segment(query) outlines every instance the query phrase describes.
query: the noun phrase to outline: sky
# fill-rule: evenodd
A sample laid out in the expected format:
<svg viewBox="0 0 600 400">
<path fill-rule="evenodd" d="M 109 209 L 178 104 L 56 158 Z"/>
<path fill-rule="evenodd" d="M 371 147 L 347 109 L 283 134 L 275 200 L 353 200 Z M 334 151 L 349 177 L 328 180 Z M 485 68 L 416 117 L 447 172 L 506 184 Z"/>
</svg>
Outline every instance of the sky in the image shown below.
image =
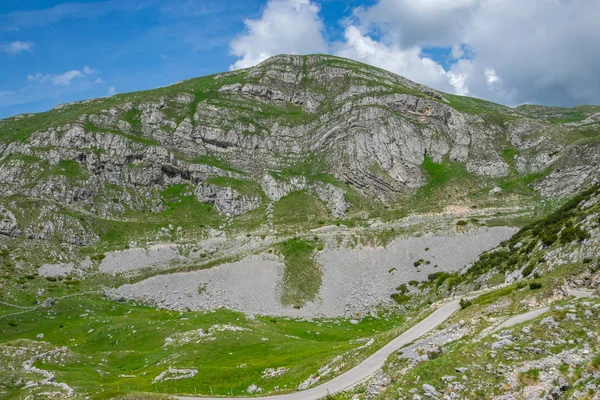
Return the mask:
<svg viewBox="0 0 600 400">
<path fill-rule="evenodd" d="M 346 57 L 380 67 L 445 92 L 478 97 L 510 106 L 529 103 L 572 107 L 581 104 L 600 104 L 600 25 L 597 21 L 600 11 L 600 1 L 596 0 L 137 0 L 113 0 L 68 2 L 47 0 L 1 0 L 0 8 L 0 119 L 21 113 L 44 111 L 62 103 L 164 86 L 189 78 L 256 65 L 270 56 L 283 53 L 298 54 L 326 53 Z"/>
</svg>

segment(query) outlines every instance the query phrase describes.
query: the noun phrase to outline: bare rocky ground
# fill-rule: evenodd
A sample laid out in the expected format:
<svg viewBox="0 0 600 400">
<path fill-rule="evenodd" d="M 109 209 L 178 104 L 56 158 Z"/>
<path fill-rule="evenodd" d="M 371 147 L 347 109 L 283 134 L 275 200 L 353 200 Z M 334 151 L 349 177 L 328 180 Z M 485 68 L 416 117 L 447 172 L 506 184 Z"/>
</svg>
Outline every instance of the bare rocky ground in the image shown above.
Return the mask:
<svg viewBox="0 0 600 400">
<path fill-rule="evenodd" d="M 303 308 L 284 307 L 279 303 L 285 265 L 278 256 L 270 254 L 250 255 L 237 262 L 223 264 L 206 270 L 158 275 L 133 284 L 125 285 L 110 293 L 115 296 L 144 301 L 162 307 L 172 309 L 208 310 L 225 307 L 251 314 L 259 314 L 307 317 L 325 316 L 329 317 L 346 316 L 365 313 L 391 301 L 390 296 L 398 285 L 414 280 L 426 280 L 429 273 L 441 271 L 455 271 L 472 261 L 483 251 L 491 249 L 514 234 L 515 228 L 496 227 L 479 229 L 464 233 L 443 235 L 432 235 L 397 239 L 385 247 L 360 246 L 353 248 L 340 247 L 329 245 L 315 257 L 322 270 L 322 283 L 318 300 L 307 303 Z M 414 265 L 421 260 L 419 267 Z"/>
<path fill-rule="evenodd" d="M 482 329 L 490 323 L 494 326 L 503 319 L 484 316 L 454 322 L 400 350 L 390 358 L 387 366 L 361 385 L 359 389 L 337 396 L 336 399 L 409 399 L 413 400 L 432 399 L 458 399 L 475 397 L 501 400 L 582 399 L 600 399 L 600 374 L 597 349 L 600 341 L 597 328 L 600 306 L 598 299 L 571 301 L 564 305 L 554 305 L 549 313 L 534 320 L 491 335 L 481 335 Z M 448 372 L 438 371 L 420 381 L 426 365 L 437 363 Z M 447 358 L 447 362 L 439 363 L 437 358 Z"/>
</svg>

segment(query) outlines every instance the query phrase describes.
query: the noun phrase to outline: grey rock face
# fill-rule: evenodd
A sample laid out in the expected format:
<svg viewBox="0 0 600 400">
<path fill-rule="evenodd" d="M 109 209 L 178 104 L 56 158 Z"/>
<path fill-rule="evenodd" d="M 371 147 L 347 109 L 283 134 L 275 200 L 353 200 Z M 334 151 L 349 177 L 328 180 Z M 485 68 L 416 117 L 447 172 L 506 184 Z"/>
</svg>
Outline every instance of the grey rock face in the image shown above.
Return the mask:
<svg viewBox="0 0 600 400">
<path fill-rule="evenodd" d="M 196 187 L 195 196 L 199 201 L 214 204 L 216 209 L 228 216 L 236 216 L 257 208 L 261 206 L 262 202 L 261 198 L 241 193 L 229 187 L 224 187 L 212 184 L 201 183 Z"/>
<path fill-rule="evenodd" d="M 271 174 L 264 174 L 261 180 L 261 187 L 269 199 L 273 201 L 277 201 L 294 191 L 306 190 L 307 186 L 306 178 L 302 177 L 293 177 L 286 181 L 276 180 Z"/>
<path fill-rule="evenodd" d="M 0 207 L 0 234 L 10 236 L 16 236 L 18 232 L 18 224 L 16 219 L 13 213 L 9 210 L 1 206 Z"/>
<path fill-rule="evenodd" d="M 342 217 L 345 213 L 348 207 L 347 203 L 345 201 L 344 197 L 345 193 L 344 189 L 338 187 L 331 184 L 319 183 L 312 185 L 312 189 L 316 192 L 320 199 L 325 202 L 332 212 L 333 217 Z"/>
</svg>

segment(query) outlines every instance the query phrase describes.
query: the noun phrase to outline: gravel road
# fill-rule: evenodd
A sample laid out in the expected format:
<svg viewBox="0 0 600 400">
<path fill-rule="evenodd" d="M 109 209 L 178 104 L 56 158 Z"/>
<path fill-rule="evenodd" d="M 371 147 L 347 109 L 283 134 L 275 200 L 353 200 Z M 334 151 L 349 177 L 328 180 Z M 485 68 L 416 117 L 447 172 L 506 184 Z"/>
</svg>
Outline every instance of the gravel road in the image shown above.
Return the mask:
<svg viewBox="0 0 600 400">
<path fill-rule="evenodd" d="M 534 310 L 526 313 L 520 314 L 510 318 L 504 322 L 494 329 L 494 333 L 502 329 L 511 327 L 524 322 L 534 319 L 543 314 L 550 311 L 550 307 L 545 307 L 540 309 Z M 578 298 L 582 298 L 591 297 L 592 293 L 590 292 L 574 290 L 571 290 L 570 294 Z"/>
</svg>

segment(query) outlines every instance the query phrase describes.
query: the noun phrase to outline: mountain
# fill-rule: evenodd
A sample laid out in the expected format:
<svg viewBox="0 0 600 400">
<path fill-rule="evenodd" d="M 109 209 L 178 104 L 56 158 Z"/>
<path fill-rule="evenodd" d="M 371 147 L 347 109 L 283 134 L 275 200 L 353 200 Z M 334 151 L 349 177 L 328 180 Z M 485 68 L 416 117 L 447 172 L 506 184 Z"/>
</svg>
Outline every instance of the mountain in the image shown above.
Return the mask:
<svg viewBox="0 0 600 400">
<path fill-rule="evenodd" d="M 585 105 L 570 109 L 532 105 L 511 108 L 478 99 L 442 93 L 372 66 L 337 57 L 279 55 L 247 69 L 187 80 L 167 87 L 62 105 L 44 113 L 20 115 L 0 121 L 0 366 L 1 397 L 159 398 L 163 395 L 241 395 L 285 393 L 312 387 L 346 371 L 431 313 L 441 303 L 463 299 L 461 308 L 437 329 L 392 355 L 375 376 L 339 398 L 489 398 L 517 398 L 534 392 L 570 396 L 598 384 L 597 329 L 593 325 L 600 306 L 595 296 L 583 302 L 569 298 L 570 290 L 598 290 L 600 246 L 600 106 Z M 527 331 L 493 332 L 505 319 L 544 306 L 552 306 L 541 318 L 553 317 L 552 329 L 535 320 Z"/>
<path fill-rule="evenodd" d="M 418 205 L 432 207 L 464 201 L 476 204 L 499 203 L 569 196 L 599 180 L 598 121 L 600 108 L 591 106 L 568 110 L 537 106 L 523 106 L 512 109 L 485 101 L 441 93 L 382 70 L 342 58 L 319 56 L 276 56 L 252 68 L 184 81 L 169 87 L 62 105 L 46 113 L 21 115 L 0 122 L 0 184 L 2 188 L 5 220 L 0 232 L 14 236 L 49 239 L 57 238 L 84 245 L 98 242 L 103 235 L 102 228 L 95 226 L 94 218 L 126 220 L 158 219 L 177 202 L 191 203 L 190 192 L 199 202 L 214 204 L 215 212 L 195 204 L 197 219 L 207 225 L 219 224 L 224 216 L 237 216 L 253 211 L 262 220 L 269 202 L 275 204 L 292 192 L 305 191 L 301 203 L 315 219 L 339 218 L 397 206 L 416 196 Z M 486 193 L 497 186 L 503 191 L 492 199 Z M 62 211 L 51 216 L 47 207 L 59 207 Z M 66 212 L 85 215 L 83 222 Z M 18 212 L 16 208 L 27 208 L 29 216 Z"/>
</svg>

